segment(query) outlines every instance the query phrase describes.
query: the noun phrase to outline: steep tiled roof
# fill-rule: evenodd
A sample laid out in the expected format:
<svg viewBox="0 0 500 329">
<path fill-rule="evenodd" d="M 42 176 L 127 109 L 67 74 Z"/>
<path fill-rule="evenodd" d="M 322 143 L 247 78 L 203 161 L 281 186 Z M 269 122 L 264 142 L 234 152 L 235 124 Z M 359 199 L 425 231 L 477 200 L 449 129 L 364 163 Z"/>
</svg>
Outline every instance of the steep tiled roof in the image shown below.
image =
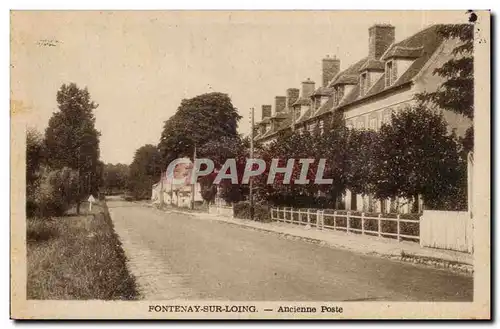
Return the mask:
<svg viewBox="0 0 500 329">
<path fill-rule="evenodd" d="M 359 71 L 360 72 L 364 71 L 365 70 L 375 70 L 384 71 L 385 69 L 385 65 L 384 61 L 373 59 L 369 59 L 362 65 Z"/>
<path fill-rule="evenodd" d="M 357 83 L 359 71 L 361 67 L 368 59 L 369 58 L 365 57 L 352 65 L 345 70 L 339 73 L 330 83 L 328 87 L 332 87 L 337 84 L 344 83 L 351 81 L 354 83 Z"/>
<path fill-rule="evenodd" d="M 382 59 L 385 60 L 396 57 L 397 58 L 417 58 L 421 56 L 423 51 L 423 47 L 418 47 L 414 48 L 398 46 L 392 46 L 384 55 Z"/>
<path fill-rule="evenodd" d="M 323 87 L 318 87 L 320 88 L 316 89 L 312 95 L 313 96 L 328 96 L 332 95 L 333 91 L 333 88 Z"/>
<path fill-rule="evenodd" d="M 337 107 L 343 107 L 363 99 L 369 98 L 387 90 L 400 87 L 411 82 L 422 69 L 441 44 L 443 39 L 437 31 L 444 25 L 433 25 L 400 42 L 391 45 L 383 56 L 382 60 L 377 60 L 366 57 L 360 60 L 335 76 L 326 89 L 318 88 L 313 95 L 329 90 L 331 95 L 331 88 L 336 85 L 346 83 L 355 84 L 351 91 L 346 95 L 342 101 Z M 380 70 L 385 69 L 383 60 L 391 57 L 415 58 L 415 59 L 408 69 L 402 74 L 392 86 L 388 87 L 385 86 L 385 74 L 382 74 L 379 80 L 375 81 L 374 84 L 363 97 L 359 97 L 359 71 L 367 68 Z M 333 98 L 330 97 L 327 102 L 314 112 L 310 109 L 301 117 L 297 123 L 301 123 L 329 112 L 333 109 Z M 280 122 L 277 129 L 269 132 L 259 138 L 275 135 L 279 131 L 291 126 L 292 122 L 292 118 L 291 113 L 287 113 L 288 117 Z M 300 98 L 294 105 L 301 104 L 310 105 L 310 99 L 306 99 Z"/>
<path fill-rule="evenodd" d="M 306 112 L 299 118 L 295 124 L 301 123 L 305 121 L 310 118 L 311 115 L 313 111 L 312 110 L 311 108 L 312 107 L 308 108 Z"/>
<path fill-rule="evenodd" d="M 437 30 L 443 25 L 434 25 L 390 47 L 388 51 L 392 48 L 400 46 L 410 48 L 421 48 L 421 56 L 415 60 L 412 64 L 398 79 L 394 84 L 389 87 L 385 87 L 385 74 L 368 90 L 367 94 L 362 97 L 359 97 L 359 85 L 355 86 L 339 105 L 339 107 L 347 105 L 356 101 L 370 97 L 386 90 L 399 87 L 408 83 L 419 73 L 435 51 L 441 44 L 443 40 Z"/>
<path fill-rule="evenodd" d="M 278 119 L 278 120 L 280 119 L 284 119 L 288 117 L 288 113 L 282 112 L 284 113 L 279 113 L 274 116 L 270 118 L 271 120 Z"/>
<path fill-rule="evenodd" d="M 311 99 L 309 98 L 305 98 L 301 97 L 293 104 L 292 105 L 292 106 L 299 105 L 310 105 L 311 101 Z"/>
</svg>

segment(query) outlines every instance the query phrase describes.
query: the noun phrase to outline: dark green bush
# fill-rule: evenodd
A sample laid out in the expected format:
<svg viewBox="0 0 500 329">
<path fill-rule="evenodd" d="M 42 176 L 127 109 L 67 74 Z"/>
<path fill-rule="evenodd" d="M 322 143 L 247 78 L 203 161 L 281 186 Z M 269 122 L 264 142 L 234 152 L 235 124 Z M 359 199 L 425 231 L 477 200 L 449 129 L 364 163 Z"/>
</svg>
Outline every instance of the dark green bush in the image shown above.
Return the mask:
<svg viewBox="0 0 500 329">
<path fill-rule="evenodd" d="M 261 222 L 271 222 L 270 207 L 261 204 L 255 203 L 254 206 L 254 220 Z M 249 202 L 243 201 L 245 202 L 239 202 L 234 204 L 234 217 L 242 219 L 250 219 L 250 206 Z"/>
</svg>

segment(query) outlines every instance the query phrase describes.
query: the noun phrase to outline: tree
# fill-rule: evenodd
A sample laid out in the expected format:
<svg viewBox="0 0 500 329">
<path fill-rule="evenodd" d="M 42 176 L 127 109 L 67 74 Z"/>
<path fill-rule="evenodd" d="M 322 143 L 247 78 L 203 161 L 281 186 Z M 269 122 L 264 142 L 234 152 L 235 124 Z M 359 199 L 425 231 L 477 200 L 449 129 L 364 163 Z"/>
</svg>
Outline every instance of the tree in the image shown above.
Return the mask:
<svg viewBox="0 0 500 329">
<path fill-rule="evenodd" d="M 440 113 L 420 105 L 391 116 L 393 122 L 389 125 L 385 124 L 381 127 L 379 148 L 377 152 L 379 165 L 375 167 L 377 183 L 375 190 L 377 198 L 401 197 L 416 201 L 419 195 L 421 195 L 427 208 L 439 208 L 448 203 L 447 207 L 451 207 L 448 201 L 455 199 L 455 208 L 463 208 L 463 191 L 467 189 L 464 183 L 464 165 L 459 153 L 459 146 L 457 136 L 448 133 L 446 121 Z"/>
<path fill-rule="evenodd" d="M 378 157 L 380 142 L 378 133 L 372 130 L 363 130 L 351 129 L 348 134 L 346 162 L 346 185 L 354 194 L 371 195 L 375 192 L 377 184 L 377 179 L 375 174 L 379 165 Z"/>
<path fill-rule="evenodd" d="M 159 145 L 160 152 L 164 161 L 163 165 L 166 166 L 171 161 L 176 158 L 186 156 L 192 158 L 195 145 L 197 148 L 209 141 L 217 140 L 223 137 L 238 137 L 237 128 L 238 122 L 241 118 L 228 95 L 222 93 L 215 92 L 201 95 L 189 99 L 183 99 L 175 114 L 165 122 Z"/>
<path fill-rule="evenodd" d="M 199 147 L 197 153 L 199 158 L 208 158 L 214 162 L 214 173 L 200 178 L 199 182 L 201 187 L 201 194 L 204 200 L 208 202 L 213 202 L 217 192 L 217 186 L 213 186 L 213 182 L 216 177 L 218 172 L 226 161 L 228 159 L 236 159 L 236 168 L 238 175 L 238 184 L 234 184 L 228 179 L 224 179 L 219 183 L 218 188 L 221 197 L 227 202 L 235 202 L 242 201 L 248 193 L 248 186 L 241 184 L 242 176 L 246 162 L 246 159 L 249 155 L 249 139 L 240 139 L 240 136 L 223 136 L 218 139 L 210 140 Z"/>
<path fill-rule="evenodd" d="M 161 175 L 161 156 L 156 146 L 149 144 L 147 144 L 136 150 L 133 160 L 130 166 L 128 188 L 132 194 L 137 199 L 149 198 L 151 195 L 151 191 L 152 185 L 160 179 Z"/>
<path fill-rule="evenodd" d="M 36 201 L 36 194 L 38 189 L 40 178 L 40 169 L 44 162 L 44 152 L 43 137 L 37 130 L 30 128 L 27 130 L 26 141 L 26 210 L 28 216 L 32 216 L 36 211 L 37 206 Z"/>
<path fill-rule="evenodd" d="M 53 113 L 48 126 L 45 132 L 45 145 L 48 165 L 52 168 L 57 169 L 61 169 L 65 167 L 75 170 L 78 174 L 78 184 L 77 211 L 79 214 L 80 203 L 83 197 L 97 192 L 97 184 L 99 179 L 98 164 L 100 152 L 99 147 L 99 140 L 100 134 L 95 127 L 95 119 L 93 111 L 99 106 L 92 101 L 87 88 L 81 89 L 74 83 L 69 84 L 63 84 L 57 93 L 58 112 Z"/>
<path fill-rule="evenodd" d="M 26 141 L 26 181 L 27 187 L 33 184 L 36 180 L 38 175 L 37 174 L 39 170 L 41 165 L 44 161 L 44 148 L 43 137 L 37 130 L 30 128 L 27 130 Z"/>
<path fill-rule="evenodd" d="M 122 193 L 127 190 L 128 184 L 129 166 L 125 164 L 113 164 L 109 163 L 104 165 L 103 172 L 102 187 L 104 191 L 108 194 L 112 194 L 117 192 Z"/>
<path fill-rule="evenodd" d="M 446 79 L 435 92 L 425 93 L 417 95 L 417 99 L 425 105 L 431 103 L 443 109 L 464 115 L 468 118 L 473 119 L 474 115 L 474 76 L 473 53 L 474 29 L 473 24 L 441 25 L 439 32 L 441 36 L 447 39 L 455 39 L 460 42 L 452 51 L 453 58 L 444 63 L 441 67 L 434 70 L 434 74 Z M 466 151 L 472 151 L 473 147 L 473 127 L 470 127 L 466 133 L 463 144 Z"/>
</svg>

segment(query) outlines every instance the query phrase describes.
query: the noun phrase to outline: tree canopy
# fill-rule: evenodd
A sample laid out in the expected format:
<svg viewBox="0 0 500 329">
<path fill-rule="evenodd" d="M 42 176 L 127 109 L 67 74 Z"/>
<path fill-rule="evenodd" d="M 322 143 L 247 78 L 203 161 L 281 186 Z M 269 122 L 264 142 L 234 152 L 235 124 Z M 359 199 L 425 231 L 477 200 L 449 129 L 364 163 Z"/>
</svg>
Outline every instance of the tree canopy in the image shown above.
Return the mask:
<svg viewBox="0 0 500 329">
<path fill-rule="evenodd" d="M 100 177 L 99 168 L 99 159 L 100 153 L 99 142 L 100 133 L 95 129 L 95 119 L 93 111 L 99 106 L 92 101 L 87 88 L 80 88 L 74 83 L 69 84 L 63 84 L 57 93 L 56 97 L 59 111 L 53 113 L 45 132 L 45 151 L 47 164 L 52 168 L 57 169 L 61 169 L 65 167 L 75 170 L 78 174 L 78 182 L 80 198 L 91 193 L 96 194 Z"/>
<path fill-rule="evenodd" d="M 164 123 L 164 127 L 160 139 L 159 147 L 165 166 L 171 161 L 176 158 L 185 156 L 192 157 L 195 146 L 199 147 L 207 142 L 217 140 L 223 137 L 238 137 L 237 128 L 238 122 L 241 118 L 228 95 L 222 93 L 214 92 L 197 96 L 190 99 L 183 99 L 175 114 Z"/>
<path fill-rule="evenodd" d="M 151 195 L 151 191 L 152 185 L 160 180 L 161 174 L 161 156 L 156 146 L 150 144 L 146 144 L 135 151 L 134 157 L 129 169 L 129 180 L 128 187 L 135 198 L 140 199 L 149 198 Z"/>
</svg>

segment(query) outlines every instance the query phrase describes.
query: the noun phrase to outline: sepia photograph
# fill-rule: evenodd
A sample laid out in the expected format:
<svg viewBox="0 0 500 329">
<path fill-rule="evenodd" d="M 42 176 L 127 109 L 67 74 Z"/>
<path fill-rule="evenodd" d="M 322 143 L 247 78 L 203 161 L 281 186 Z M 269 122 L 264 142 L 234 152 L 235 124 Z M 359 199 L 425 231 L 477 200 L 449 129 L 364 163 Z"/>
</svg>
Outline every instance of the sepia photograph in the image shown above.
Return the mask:
<svg viewBox="0 0 500 329">
<path fill-rule="evenodd" d="M 11 234 L 11 319 L 490 319 L 490 11 L 444 11 L 100 11 L 12 10 L 10 16 Z"/>
</svg>

